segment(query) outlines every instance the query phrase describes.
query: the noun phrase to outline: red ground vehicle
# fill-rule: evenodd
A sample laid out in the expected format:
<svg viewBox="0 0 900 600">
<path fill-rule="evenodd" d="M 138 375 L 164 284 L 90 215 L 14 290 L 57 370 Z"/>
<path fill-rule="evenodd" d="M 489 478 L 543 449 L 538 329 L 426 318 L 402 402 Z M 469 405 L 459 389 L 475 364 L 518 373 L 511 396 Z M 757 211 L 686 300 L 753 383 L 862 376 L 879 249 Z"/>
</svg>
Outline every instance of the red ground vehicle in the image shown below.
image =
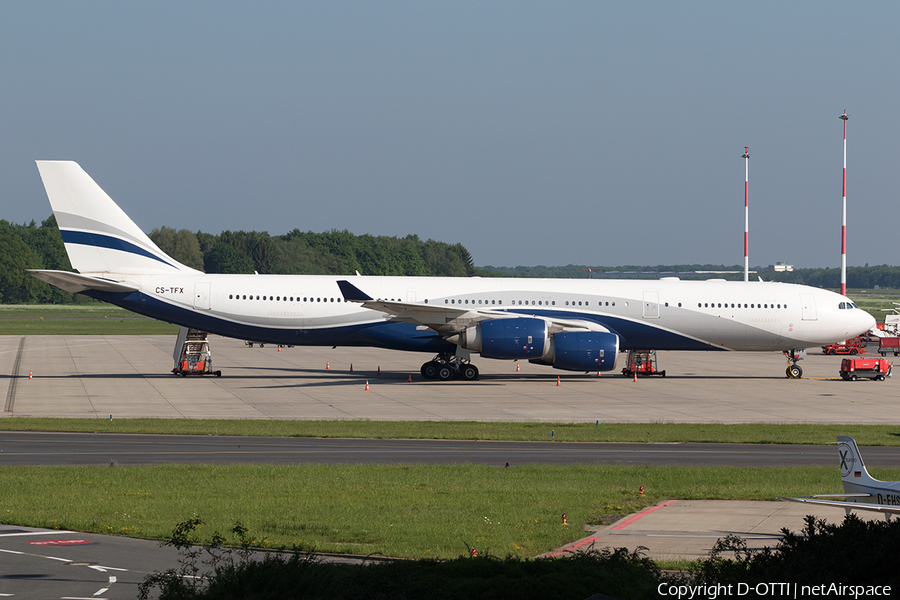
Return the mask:
<svg viewBox="0 0 900 600">
<path fill-rule="evenodd" d="M 841 342 L 824 346 L 821 347 L 824 354 L 834 355 L 837 354 L 846 354 L 855 355 L 861 353 L 865 353 L 866 342 L 858 336 L 857 337 Z"/>
<path fill-rule="evenodd" d="M 896 337 L 884 337 L 879 339 L 879 352 L 882 356 L 886 356 L 888 353 L 892 353 L 896 356 L 900 355 L 900 338 Z"/>
<path fill-rule="evenodd" d="M 882 381 L 887 377 L 891 376 L 892 365 L 886 359 L 852 359 L 844 358 L 841 364 L 840 375 L 842 379 L 853 381 L 863 378 L 874 379 L 878 381 Z"/>
</svg>

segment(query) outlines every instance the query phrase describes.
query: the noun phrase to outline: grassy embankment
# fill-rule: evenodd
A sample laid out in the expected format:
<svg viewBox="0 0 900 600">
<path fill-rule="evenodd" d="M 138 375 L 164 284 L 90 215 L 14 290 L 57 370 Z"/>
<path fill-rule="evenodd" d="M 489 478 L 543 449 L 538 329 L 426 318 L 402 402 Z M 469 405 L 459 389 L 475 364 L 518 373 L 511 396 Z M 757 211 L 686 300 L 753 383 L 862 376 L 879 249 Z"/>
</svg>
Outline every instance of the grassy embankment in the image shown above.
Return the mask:
<svg viewBox="0 0 900 600">
<path fill-rule="evenodd" d="M 435 421 L 427 422 L 267 420 L 162 419 L 89 419 L 10 417 L 0 419 L 0 430 L 178 434 L 189 435 L 237 435 L 260 436 L 395 439 L 444 439 L 579 442 L 690 442 L 805 444 L 834 444 L 836 435 L 851 435 L 863 446 L 900 446 L 900 426 L 884 425 L 750 424 L 600 423 L 517 423 Z"/>
<path fill-rule="evenodd" d="M 179 328 L 174 325 L 139 315 L 118 307 L 103 303 L 94 303 L 85 305 L 0 305 L 0 335 L 156 335 L 177 334 Z"/>
<path fill-rule="evenodd" d="M 443 466 L 204 466 L 170 465 L 155 467 L 2 467 L 0 477 L 6 523 L 159 539 L 167 537 L 175 524 L 198 514 L 207 524 L 204 532 L 226 532 L 238 520 L 269 547 L 300 545 L 315 550 L 406 557 L 455 557 L 467 553 L 467 545 L 497 556 L 533 556 L 584 536 L 580 524 L 608 522 L 610 515 L 621 515 L 670 499 L 715 499 L 772 500 L 778 495 L 840 492 L 837 468 L 672 468 L 589 466 L 495 468 L 469 465 Z M 879 470 L 874 475 L 900 480 L 900 469 Z M 645 496 L 638 495 L 639 486 L 645 487 Z M 561 523 L 563 512 L 571 525 Z"/>
</svg>

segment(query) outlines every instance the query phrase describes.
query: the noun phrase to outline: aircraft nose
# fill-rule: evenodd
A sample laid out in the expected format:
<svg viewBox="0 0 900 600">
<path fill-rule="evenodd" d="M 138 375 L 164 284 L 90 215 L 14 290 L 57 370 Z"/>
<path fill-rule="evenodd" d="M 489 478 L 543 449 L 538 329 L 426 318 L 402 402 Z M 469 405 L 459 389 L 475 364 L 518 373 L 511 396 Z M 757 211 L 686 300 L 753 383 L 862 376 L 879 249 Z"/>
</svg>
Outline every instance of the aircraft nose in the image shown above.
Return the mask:
<svg viewBox="0 0 900 600">
<path fill-rule="evenodd" d="M 876 320 L 873 316 L 866 312 L 862 310 L 861 326 L 865 326 L 865 331 L 868 331 L 872 329 L 876 326 Z"/>
</svg>

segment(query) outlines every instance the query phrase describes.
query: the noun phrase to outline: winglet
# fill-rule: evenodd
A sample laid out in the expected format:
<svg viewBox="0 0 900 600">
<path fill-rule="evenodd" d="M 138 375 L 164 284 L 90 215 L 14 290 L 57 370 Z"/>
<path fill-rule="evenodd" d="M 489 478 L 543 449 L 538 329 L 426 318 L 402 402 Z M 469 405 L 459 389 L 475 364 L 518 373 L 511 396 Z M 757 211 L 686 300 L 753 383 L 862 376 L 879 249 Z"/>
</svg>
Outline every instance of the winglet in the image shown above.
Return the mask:
<svg viewBox="0 0 900 600">
<path fill-rule="evenodd" d="M 345 301 L 360 302 L 370 301 L 374 299 L 363 292 L 346 280 L 339 280 L 337 283 L 345 300 Z"/>
</svg>

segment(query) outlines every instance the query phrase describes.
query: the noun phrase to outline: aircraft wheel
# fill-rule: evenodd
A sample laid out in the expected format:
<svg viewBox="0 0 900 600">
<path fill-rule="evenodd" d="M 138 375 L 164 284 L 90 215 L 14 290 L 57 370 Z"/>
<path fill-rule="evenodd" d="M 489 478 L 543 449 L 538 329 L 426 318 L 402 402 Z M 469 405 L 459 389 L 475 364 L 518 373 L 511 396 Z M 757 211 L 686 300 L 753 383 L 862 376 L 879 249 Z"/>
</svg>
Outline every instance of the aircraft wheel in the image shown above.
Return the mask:
<svg viewBox="0 0 900 600">
<path fill-rule="evenodd" d="M 436 361 L 431 361 L 423 364 L 420 370 L 421 375 L 426 379 L 433 379 L 437 378 L 439 365 Z"/>
<path fill-rule="evenodd" d="M 793 379 L 800 379 L 802 376 L 802 369 L 797 365 L 789 365 L 786 370 L 787 377 Z"/>
<path fill-rule="evenodd" d="M 460 372 L 462 379 L 466 381 L 473 381 L 478 378 L 479 372 L 475 365 L 468 364 L 463 366 Z"/>
<path fill-rule="evenodd" d="M 454 374 L 453 369 L 446 365 L 440 365 L 437 370 L 437 379 L 441 381 L 446 381 L 452 378 Z"/>
</svg>

